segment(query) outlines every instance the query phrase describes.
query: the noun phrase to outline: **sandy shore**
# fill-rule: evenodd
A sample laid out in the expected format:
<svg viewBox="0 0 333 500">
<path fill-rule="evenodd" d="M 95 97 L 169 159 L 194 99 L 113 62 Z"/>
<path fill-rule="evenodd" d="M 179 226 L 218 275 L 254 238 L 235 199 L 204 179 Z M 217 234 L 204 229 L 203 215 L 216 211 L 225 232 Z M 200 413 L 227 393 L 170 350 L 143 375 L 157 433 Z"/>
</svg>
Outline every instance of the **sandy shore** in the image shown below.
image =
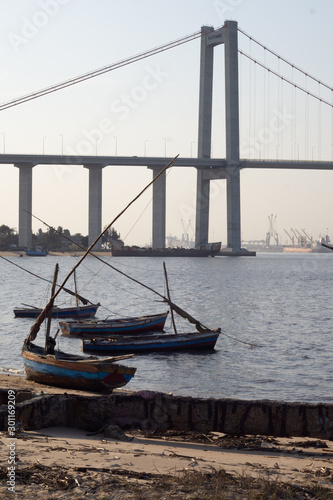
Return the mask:
<svg viewBox="0 0 333 500">
<path fill-rule="evenodd" d="M 16 466 L 16 477 L 15 492 L 18 498 L 57 498 L 90 494 L 97 490 L 99 494 L 108 491 L 107 485 L 102 489 L 102 482 L 112 478 L 119 478 L 117 486 L 119 498 L 135 498 L 128 485 L 141 485 L 154 487 L 154 481 L 163 477 L 178 476 L 184 471 L 191 473 L 197 472 L 211 475 L 222 469 L 233 476 L 237 477 L 248 476 L 292 484 L 307 489 L 316 485 L 332 488 L 332 478 L 330 470 L 333 447 L 329 443 L 327 448 L 319 448 L 316 441 L 304 453 L 301 443 L 309 444 L 309 440 L 282 439 L 261 441 L 262 449 L 256 450 L 247 449 L 241 450 L 223 448 L 215 444 L 222 437 L 215 433 L 207 436 L 207 444 L 186 442 L 168 438 L 148 438 L 134 433 L 112 438 L 106 437 L 102 434 L 89 436 L 86 432 L 70 428 L 49 428 L 36 432 L 32 431 L 18 433 L 15 440 Z M 2 446 L 14 441 L 3 432 L 0 437 Z M 0 484 L 0 496 L 5 495 L 8 485 Z M 1 466 L 6 468 L 7 462 L 6 453 L 2 453 Z M 57 493 L 54 480 L 47 484 L 55 474 L 59 480 Z M 27 485 L 24 471 L 30 471 L 30 477 Z"/>
<path fill-rule="evenodd" d="M 259 436 L 231 437 L 215 432 L 207 434 L 183 434 L 170 431 L 164 435 L 146 435 L 138 430 L 122 431 L 116 427 L 110 426 L 93 435 L 75 428 L 51 428 L 34 431 L 17 430 L 14 437 L 5 432 L 0 432 L 1 452 L 0 464 L 1 468 L 0 497 L 5 498 L 88 498 L 112 498 L 116 499 L 143 498 L 170 498 L 170 490 L 175 498 L 214 498 L 205 495 L 217 481 L 225 496 L 220 498 L 252 498 L 244 493 L 263 486 L 292 485 L 296 492 L 312 491 L 318 487 L 330 490 L 322 498 L 333 498 L 333 442 L 304 438 L 274 438 Z M 36 384 L 21 377 L 1 374 L 0 387 L 4 389 L 27 389 L 47 393 L 63 393 L 64 390 Z M 15 495 L 8 490 L 8 461 L 15 456 Z M 296 496 L 292 498 L 308 498 L 304 496 Z M 163 493 L 167 486 L 169 494 Z M 203 492 L 197 496 L 198 490 Z"/>
</svg>

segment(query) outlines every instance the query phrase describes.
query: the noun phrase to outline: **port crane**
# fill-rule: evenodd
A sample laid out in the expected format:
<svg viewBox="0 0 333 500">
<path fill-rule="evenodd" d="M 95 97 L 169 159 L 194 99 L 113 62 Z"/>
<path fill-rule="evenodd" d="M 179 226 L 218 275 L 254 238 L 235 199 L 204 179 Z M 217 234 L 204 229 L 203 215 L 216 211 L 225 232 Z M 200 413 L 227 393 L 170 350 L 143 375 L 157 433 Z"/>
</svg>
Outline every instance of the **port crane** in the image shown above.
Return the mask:
<svg viewBox="0 0 333 500">
<path fill-rule="evenodd" d="M 285 232 L 290 239 L 292 243 L 292 246 L 294 246 L 294 236 L 292 236 L 288 233 L 286 229 L 284 229 Z"/>
<path fill-rule="evenodd" d="M 186 227 L 185 226 L 183 219 L 181 219 L 181 221 L 183 229 L 182 240 L 181 239 L 182 245 L 183 246 L 185 246 L 189 248 L 191 245 L 190 246 L 191 241 L 189 235 L 189 228 L 191 228 L 193 232 L 193 230 L 191 222 L 191 220 L 190 218 Z"/>
<path fill-rule="evenodd" d="M 297 241 L 297 243 L 300 247 L 301 243 L 301 240 L 299 236 L 293 228 L 290 229 L 290 230 L 294 235 Z"/>
<path fill-rule="evenodd" d="M 306 237 L 304 237 L 296 228 L 297 235 L 298 233 L 298 238 L 299 246 L 302 247 L 306 247 Z"/>
<path fill-rule="evenodd" d="M 305 229 L 301 229 L 302 231 L 308 239 L 311 247 L 313 246 L 313 239 L 312 237 L 308 237 L 310 236 L 306 233 Z"/>
<path fill-rule="evenodd" d="M 278 245 L 278 235 L 275 229 L 275 225 L 277 216 L 272 214 L 269 217 L 268 215 L 269 223 L 269 229 L 267 233 L 266 234 L 266 247 L 270 247 L 271 241 L 272 236 L 275 240 L 276 245 Z"/>
</svg>

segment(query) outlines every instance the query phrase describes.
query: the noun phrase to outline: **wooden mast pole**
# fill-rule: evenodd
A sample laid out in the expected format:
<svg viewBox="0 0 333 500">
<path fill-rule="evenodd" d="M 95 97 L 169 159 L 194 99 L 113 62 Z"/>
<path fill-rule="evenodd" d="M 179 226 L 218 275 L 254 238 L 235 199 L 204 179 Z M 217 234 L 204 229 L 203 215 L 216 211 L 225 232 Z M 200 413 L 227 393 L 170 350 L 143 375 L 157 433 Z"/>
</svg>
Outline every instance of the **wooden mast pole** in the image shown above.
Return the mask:
<svg viewBox="0 0 333 500">
<path fill-rule="evenodd" d="M 49 346 L 50 332 L 52 316 L 52 311 L 53 309 L 52 306 L 48 312 L 48 319 L 46 332 L 45 341 L 45 352 L 47 353 L 48 348 Z M 56 263 L 53 281 L 52 289 L 51 293 L 51 297 L 55 296 L 54 295 L 57 282 L 59 267 L 58 263 Z"/>
<path fill-rule="evenodd" d="M 76 277 L 76 273 L 75 271 L 73 276 L 74 280 L 74 288 L 75 292 L 76 306 L 79 307 L 79 301 L 77 293 L 77 286 Z"/>
<path fill-rule="evenodd" d="M 167 295 L 170 308 L 171 316 L 171 318 L 175 334 L 178 335 L 177 330 L 175 322 L 173 309 L 172 304 L 170 297 L 170 293 L 169 288 L 167 274 L 165 262 L 163 262 L 164 273 L 166 285 Z"/>
</svg>

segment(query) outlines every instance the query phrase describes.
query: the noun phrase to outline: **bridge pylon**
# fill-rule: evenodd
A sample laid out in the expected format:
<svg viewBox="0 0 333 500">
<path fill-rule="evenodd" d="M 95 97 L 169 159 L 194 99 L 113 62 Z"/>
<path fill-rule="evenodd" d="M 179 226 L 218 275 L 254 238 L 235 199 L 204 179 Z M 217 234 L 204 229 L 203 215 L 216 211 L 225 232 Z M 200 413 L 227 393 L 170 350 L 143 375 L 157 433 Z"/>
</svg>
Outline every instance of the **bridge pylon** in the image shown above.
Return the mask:
<svg viewBox="0 0 333 500">
<path fill-rule="evenodd" d="M 212 108 L 213 86 L 214 47 L 224 43 L 225 73 L 225 92 L 226 168 L 224 172 L 210 172 L 197 167 L 196 230 L 195 234 L 196 244 L 208 243 L 210 181 L 219 178 L 226 179 L 227 185 L 227 248 L 234 254 L 242 253 L 241 246 L 240 197 L 239 129 L 238 51 L 238 32 L 237 21 L 226 21 L 223 27 L 218 30 L 208 26 L 202 26 L 200 69 L 199 119 L 198 136 L 198 158 L 210 158 L 211 152 Z"/>
</svg>

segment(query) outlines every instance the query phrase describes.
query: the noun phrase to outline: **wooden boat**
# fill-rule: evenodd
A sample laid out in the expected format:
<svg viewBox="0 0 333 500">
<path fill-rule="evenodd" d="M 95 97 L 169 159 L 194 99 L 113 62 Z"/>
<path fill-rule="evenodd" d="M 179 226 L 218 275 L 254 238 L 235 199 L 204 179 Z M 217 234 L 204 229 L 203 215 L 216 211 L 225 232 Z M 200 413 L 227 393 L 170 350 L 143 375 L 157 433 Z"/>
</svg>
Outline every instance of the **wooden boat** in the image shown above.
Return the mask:
<svg viewBox="0 0 333 500">
<path fill-rule="evenodd" d="M 159 335 L 144 335 L 137 337 L 114 336 L 108 339 L 102 339 L 82 340 L 82 348 L 83 352 L 94 353 L 100 355 L 107 354 L 130 353 L 134 354 L 156 352 L 173 352 L 195 350 L 205 350 L 214 349 L 221 330 L 217 330 L 200 333 L 198 332 L 181 334 Z"/>
<path fill-rule="evenodd" d="M 212 330 L 204 326 L 197 320 L 171 302 L 166 270 L 165 263 L 163 263 L 166 284 L 167 296 L 166 300 L 170 307 L 172 323 L 174 330 L 174 334 L 152 335 L 141 335 L 133 337 L 123 336 L 114 336 L 107 339 L 101 338 L 97 338 L 89 340 L 82 340 L 82 348 L 83 352 L 92 352 L 100 354 L 119 353 L 138 353 L 161 352 L 172 352 L 192 350 L 204 350 L 213 349 L 221 332 L 220 328 Z M 174 311 L 196 326 L 197 332 L 178 334 L 174 318 Z"/>
<path fill-rule="evenodd" d="M 27 256 L 47 256 L 48 254 L 48 250 L 39 248 L 35 248 L 37 249 L 26 249 L 25 252 Z"/>
<path fill-rule="evenodd" d="M 100 306 L 100 303 L 94 304 L 77 292 L 76 275 L 74 271 L 74 283 L 75 291 L 62 287 L 65 292 L 75 297 L 76 306 L 59 306 L 53 305 L 51 316 L 52 318 L 63 319 L 69 318 L 84 319 L 93 318 L 96 314 L 97 311 Z M 22 318 L 38 318 L 42 311 L 42 308 L 39 308 L 32 305 L 21 304 L 26 307 L 18 307 L 13 310 L 15 317 Z M 42 280 L 52 284 L 52 281 L 42 277 L 35 273 L 32 273 L 28 270 L 16 264 L 17 267 Z"/>
<path fill-rule="evenodd" d="M 116 334 L 141 334 L 147 332 L 163 330 L 168 313 L 168 310 L 166 313 L 134 317 L 101 320 L 81 321 L 74 321 L 58 322 L 64 336 L 108 336 Z"/>
<path fill-rule="evenodd" d="M 100 305 L 99 303 L 97 304 L 93 304 L 80 306 L 64 307 L 60 307 L 54 306 L 52 310 L 52 318 L 56 318 L 60 319 L 65 318 L 76 318 L 81 319 L 94 317 Z M 28 306 L 24 308 L 18 308 L 14 309 L 14 313 L 15 317 L 20 318 L 37 318 L 41 313 L 43 309 L 32 306 Z"/>
<path fill-rule="evenodd" d="M 78 356 L 66 353 L 55 349 L 57 332 L 54 338 L 50 336 L 50 331 L 52 315 L 53 303 L 56 296 L 59 291 L 55 292 L 58 270 L 58 263 L 55 270 L 50 301 L 41 313 L 32 327 L 28 337 L 24 342 L 22 350 L 23 363 L 27 378 L 39 383 L 72 389 L 77 389 L 91 391 L 99 391 L 112 392 L 113 388 L 121 387 L 127 384 L 135 374 L 136 368 L 123 366 L 116 363 L 119 359 L 124 359 L 124 357 L 109 358 L 103 361 L 97 358 L 88 358 L 84 356 Z M 42 323 L 47 317 L 48 318 L 45 342 L 45 346 L 43 347 L 33 344 Z"/>
<path fill-rule="evenodd" d="M 52 353 L 46 353 L 43 347 L 37 346 L 30 342 L 26 341 L 23 346 L 22 353 L 26 375 L 28 379 L 43 384 L 72 389 L 101 392 L 112 392 L 113 389 L 121 387 L 127 384 L 135 374 L 136 368 L 123 366 L 116 362 L 128 357 L 121 356 L 108 358 L 102 360 L 96 357 L 77 356 L 59 351 L 55 351 Z"/>
</svg>

